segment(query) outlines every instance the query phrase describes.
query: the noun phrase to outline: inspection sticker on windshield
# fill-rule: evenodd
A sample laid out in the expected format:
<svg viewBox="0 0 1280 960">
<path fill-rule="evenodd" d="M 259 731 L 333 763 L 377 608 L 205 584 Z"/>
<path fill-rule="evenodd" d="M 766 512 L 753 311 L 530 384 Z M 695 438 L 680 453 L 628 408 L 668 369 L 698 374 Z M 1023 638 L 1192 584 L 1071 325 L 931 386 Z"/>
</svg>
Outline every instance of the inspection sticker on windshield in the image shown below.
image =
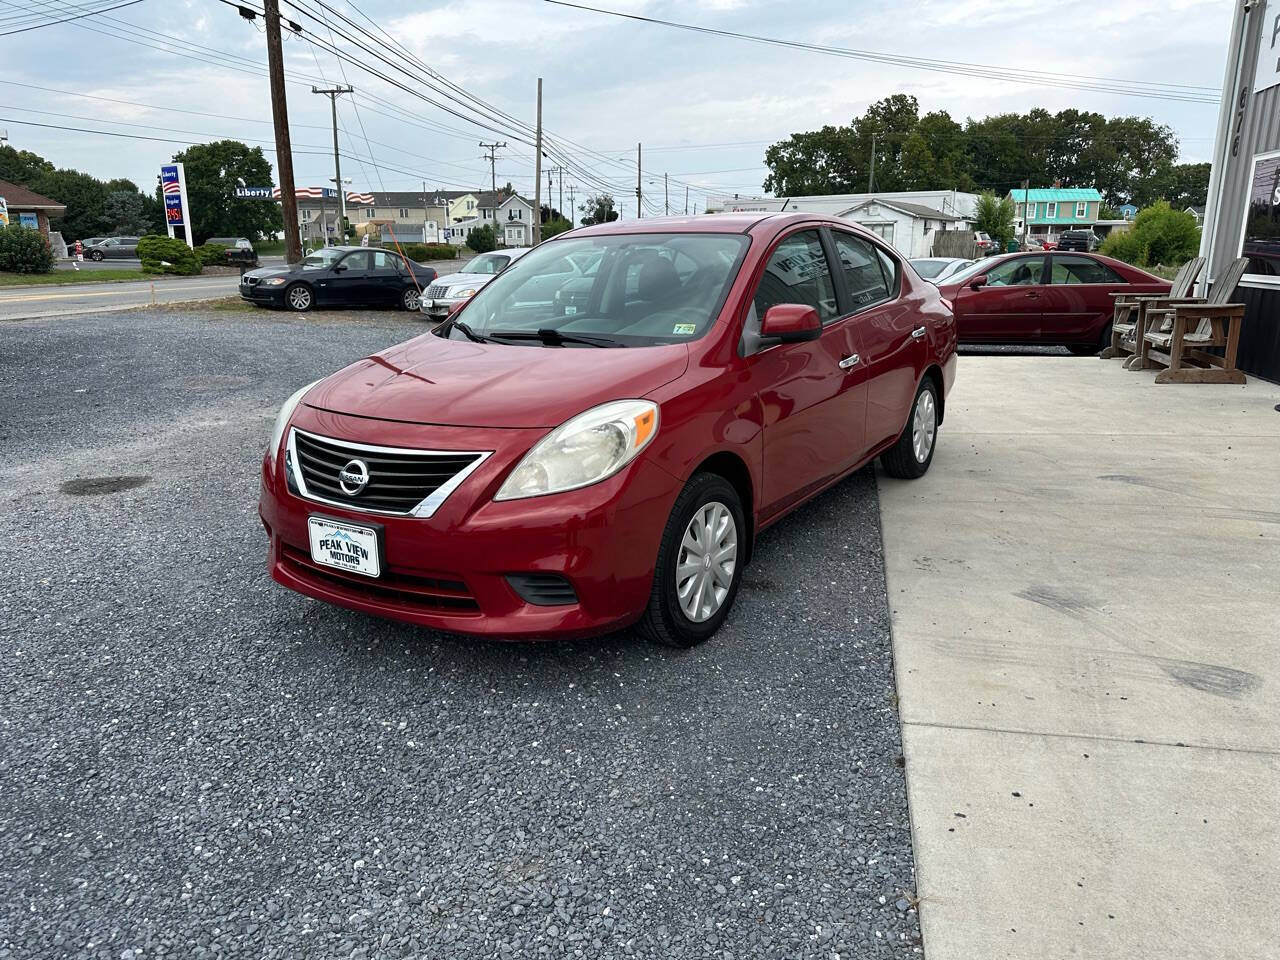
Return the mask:
<svg viewBox="0 0 1280 960">
<path fill-rule="evenodd" d="M 691 323 L 674 324 L 673 333 L 675 335 L 693 335 L 696 331 L 696 325 Z"/>
<path fill-rule="evenodd" d="M 377 529 L 344 523 L 315 516 L 310 516 L 308 522 L 312 561 L 319 564 L 371 577 L 378 577 L 380 573 L 380 558 Z"/>
</svg>

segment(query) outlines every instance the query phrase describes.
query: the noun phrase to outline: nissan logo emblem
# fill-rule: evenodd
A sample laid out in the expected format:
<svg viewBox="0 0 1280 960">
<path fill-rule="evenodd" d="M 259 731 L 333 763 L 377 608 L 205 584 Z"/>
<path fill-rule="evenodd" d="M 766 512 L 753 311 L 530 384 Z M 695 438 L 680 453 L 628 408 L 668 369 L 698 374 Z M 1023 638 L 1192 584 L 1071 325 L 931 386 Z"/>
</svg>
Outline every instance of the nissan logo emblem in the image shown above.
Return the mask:
<svg viewBox="0 0 1280 960">
<path fill-rule="evenodd" d="M 359 459 L 351 459 L 339 472 L 338 477 L 339 485 L 343 492 L 351 496 L 357 495 L 365 488 L 369 481 L 369 471 L 367 465 Z"/>
</svg>

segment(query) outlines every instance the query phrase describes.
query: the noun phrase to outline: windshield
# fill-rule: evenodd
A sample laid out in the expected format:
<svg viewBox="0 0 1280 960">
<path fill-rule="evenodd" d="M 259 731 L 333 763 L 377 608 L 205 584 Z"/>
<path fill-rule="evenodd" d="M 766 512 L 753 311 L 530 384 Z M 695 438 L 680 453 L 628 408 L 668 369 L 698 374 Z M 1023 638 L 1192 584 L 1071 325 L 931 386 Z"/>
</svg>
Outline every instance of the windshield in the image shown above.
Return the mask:
<svg viewBox="0 0 1280 960">
<path fill-rule="evenodd" d="M 925 279 L 930 279 L 936 277 L 941 272 L 948 262 L 944 260 L 938 260 L 923 259 L 909 261 L 915 269 L 919 276 Z"/>
<path fill-rule="evenodd" d="M 460 273 L 491 275 L 499 274 L 508 264 L 511 260 L 511 256 L 500 254 L 484 254 L 474 258 L 463 267 Z"/>
<path fill-rule="evenodd" d="M 607 341 L 606 345 L 641 346 L 689 341 L 705 333 L 718 315 L 748 245 L 748 237 L 734 234 L 673 233 L 592 236 L 552 241 L 527 254 L 479 292 L 460 316 L 470 333 L 504 342 L 503 333 L 524 333 L 511 343 L 562 346 L 573 337 Z M 468 333 L 450 324 L 442 335 L 463 340 Z"/>
<path fill-rule="evenodd" d="M 332 248 L 325 248 L 316 251 L 303 258 L 300 265 L 305 269 L 313 269 L 329 267 L 341 257 L 343 252 Z"/>
</svg>

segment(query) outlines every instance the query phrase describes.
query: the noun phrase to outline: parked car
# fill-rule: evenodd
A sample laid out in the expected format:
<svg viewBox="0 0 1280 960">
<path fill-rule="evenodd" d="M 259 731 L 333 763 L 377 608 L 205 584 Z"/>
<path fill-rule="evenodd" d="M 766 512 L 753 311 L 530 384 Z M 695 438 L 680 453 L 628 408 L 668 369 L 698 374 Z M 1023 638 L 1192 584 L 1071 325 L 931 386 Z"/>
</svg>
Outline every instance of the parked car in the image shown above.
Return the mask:
<svg viewBox="0 0 1280 960">
<path fill-rule="evenodd" d="M 260 261 L 250 239 L 242 237 L 214 237 L 208 239 L 206 243 L 224 246 L 227 265 L 256 267 Z"/>
<path fill-rule="evenodd" d="M 1019 253 L 975 263 L 938 286 L 943 297 L 953 305 L 960 343 L 1061 345 L 1080 355 L 1095 353 L 1110 344 L 1114 301 L 1113 293 L 1146 294 L 1166 293 L 1171 285 L 1158 277 L 1120 261 L 1096 254 L 1054 252 L 1048 253 Z"/>
<path fill-rule="evenodd" d="M 999 248 L 999 243 L 995 240 L 987 233 L 983 231 L 975 231 L 974 235 L 978 256 L 980 257 L 995 255 L 1001 252 Z"/>
<path fill-rule="evenodd" d="M 545 242 L 506 269 L 433 330 L 297 390 L 281 407 L 263 460 L 260 514 L 270 537 L 270 575 L 286 587 L 333 604 L 443 630 L 511 639 L 593 635 L 635 624 L 653 641 L 687 647 L 711 637 L 728 616 L 760 531 L 878 455 L 892 477 L 918 477 L 928 471 L 956 367 L 954 318 L 939 294 L 876 236 L 842 219 L 802 214 L 758 213 L 616 222 L 583 228 Z M 586 298 L 565 302 L 564 287 L 581 287 L 590 273 Z"/>
<path fill-rule="evenodd" d="M 527 254 L 532 248 L 504 248 L 475 256 L 459 272 L 437 279 L 424 294 L 421 309 L 429 318 L 438 321 L 444 320 L 453 308 L 467 300 L 512 263 Z"/>
<path fill-rule="evenodd" d="M 936 284 L 942 282 L 958 271 L 974 263 L 974 260 L 958 258 L 917 258 L 909 261 L 919 276 Z"/>
<path fill-rule="evenodd" d="M 323 248 L 307 255 L 296 265 L 247 271 L 241 277 L 239 288 L 242 299 L 264 306 L 285 307 L 302 313 L 318 306 L 377 306 L 392 305 L 416 312 L 421 304 L 421 293 L 436 277 L 435 269 L 409 261 L 392 251 L 359 247 L 340 246 Z"/>
<path fill-rule="evenodd" d="M 81 241 L 82 250 L 86 256 L 90 247 L 101 243 L 108 238 L 104 237 L 92 237 Z M 75 241 L 67 241 L 67 247 L 70 255 L 74 255 Z"/>
<path fill-rule="evenodd" d="M 1100 244 L 1098 236 L 1090 229 L 1074 229 L 1064 231 L 1060 236 L 1056 244 L 1056 249 L 1066 251 L 1092 252 L 1097 250 Z"/>
<path fill-rule="evenodd" d="M 98 243 L 91 246 L 86 245 L 84 251 L 85 256 L 95 261 L 101 261 L 105 259 L 129 259 L 137 257 L 137 247 L 140 237 L 111 237 L 102 240 Z"/>
</svg>

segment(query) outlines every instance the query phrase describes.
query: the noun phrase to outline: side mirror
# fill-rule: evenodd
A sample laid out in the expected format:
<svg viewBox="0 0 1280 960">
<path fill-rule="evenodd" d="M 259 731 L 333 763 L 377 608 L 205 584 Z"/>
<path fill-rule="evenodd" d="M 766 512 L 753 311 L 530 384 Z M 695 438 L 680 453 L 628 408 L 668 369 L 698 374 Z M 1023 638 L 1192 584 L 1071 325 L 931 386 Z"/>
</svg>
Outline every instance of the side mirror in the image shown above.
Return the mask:
<svg viewBox="0 0 1280 960">
<path fill-rule="evenodd" d="M 972 279 L 969 284 L 970 289 L 977 290 L 986 285 L 988 281 L 987 275 L 983 274 Z"/>
<path fill-rule="evenodd" d="M 338 273 L 346 271 L 348 268 L 344 264 L 338 263 L 333 268 L 333 272 Z"/>
<path fill-rule="evenodd" d="M 767 310 L 762 321 L 760 334 L 761 338 L 774 339 L 782 343 L 809 341 L 816 340 L 821 336 L 822 326 L 818 313 L 813 307 L 801 304 L 777 304 Z"/>
</svg>

